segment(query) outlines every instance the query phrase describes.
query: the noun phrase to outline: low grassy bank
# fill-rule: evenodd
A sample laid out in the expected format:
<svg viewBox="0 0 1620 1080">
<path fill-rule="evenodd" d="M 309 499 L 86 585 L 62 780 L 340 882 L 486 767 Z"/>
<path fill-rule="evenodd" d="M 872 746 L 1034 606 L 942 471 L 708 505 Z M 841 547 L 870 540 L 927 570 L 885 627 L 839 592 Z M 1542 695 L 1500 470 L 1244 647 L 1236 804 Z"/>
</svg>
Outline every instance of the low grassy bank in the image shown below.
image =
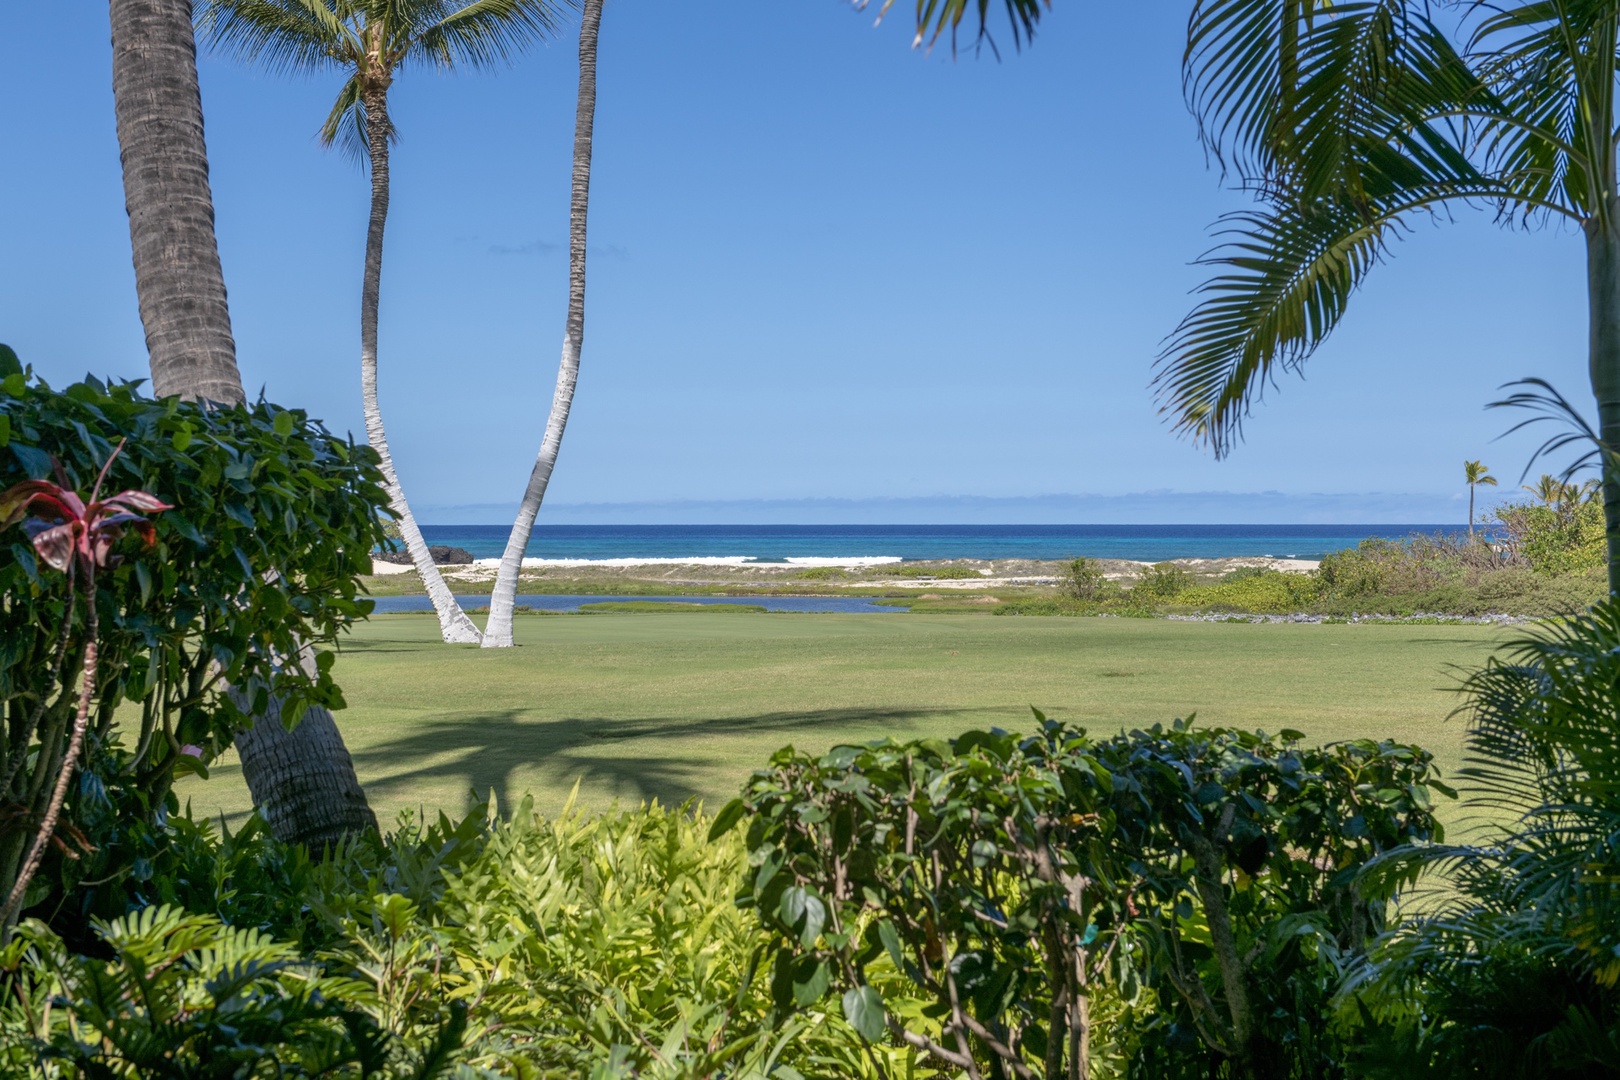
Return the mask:
<svg viewBox="0 0 1620 1080">
<path fill-rule="evenodd" d="M 881 736 L 952 735 L 975 726 L 1027 727 L 1031 703 L 1059 718 L 1110 731 L 1196 713 L 1211 724 L 1301 730 L 1315 741 L 1364 736 L 1397 738 L 1433 748 L 1448 771 L 1457 764 L 1462 725 L 1444 721 L 1455 702 L 1449 668 L 1478 666 L 1508 631 L 1490 627 L 1199 624 L 1127 619 L 976 619 L 931 615 L 626 614 L 519 618 L 516 649 L 496 650 L 443 646 L 430 616 L 377 616 L 346 640 L 335 671 L 351 706 L 337 717 L 379 817 L 420 806 L 460 810 L 470 790 L 493 791 L 506 806 L 530 791 L 544 813 L 558 809 L 577 780 L 585 806 L 701 797 L 713 806 L 731 797 L 747 774 L 784 743 L 810 749 Z M 211 781 L 185 781 L 180 790 L 199 813 L 243 812 L 248 799 L 232 756 L 218 763 Z"/>
</svg>

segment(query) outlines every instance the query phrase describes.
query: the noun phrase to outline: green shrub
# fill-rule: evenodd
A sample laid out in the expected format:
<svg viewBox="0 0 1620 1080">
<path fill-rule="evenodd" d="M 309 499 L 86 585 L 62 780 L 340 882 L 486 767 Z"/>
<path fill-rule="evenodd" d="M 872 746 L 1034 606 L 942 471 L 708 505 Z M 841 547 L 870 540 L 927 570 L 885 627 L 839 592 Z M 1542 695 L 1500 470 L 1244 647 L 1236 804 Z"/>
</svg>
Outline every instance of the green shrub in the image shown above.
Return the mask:
<svg viewBox="0 0 1620 1080">
<path fill-rule="evenodd" d="M 1173 600 L 1192 586 L 1191 576 L 1182 568 L 1172 563 L 1161 563 L 1153 566 L 1136 582 L 1131 591 L 1134 593 L 1140 591 L 1146 596 L 1158 600 Z"/>
<path fill-rule="evenodd" d="M 243 1029 L 266 1046 L 262 1068 L 296 1076 L 320 1055 L 350 1053 L 364 1040 L 381 1041 L 394 1063 L 419 1063 L 444 1032 L 457 1033 L 455 1061 L 502 1076 L 674 1080 L 874 1076 L 872 1060 L 849 1025 L 816 1009 L 781 1017 L 755 964 L 767 937 L 731 900 L 750 871 L 740 836 L 709 842 L 707 822 L 682 807 L 539 818 L 525 801 L 507 822 L 480 808 L 461 821 L 422 825 L 407 816 L 392 835 L 352 840 L 319 862 L 271 837 L 255 819 L 235 834 L 177 816 L 161 827 L 165 849 L 128 901 L 138 909 L 160 896 L 169 907 L 145 906 L 137 920 L 183 921 L 189 934 L 229 943 L 253 968 L 238 997 L 211 1003 L 209 987 L 223 983 L 213 952 L 182 948 L 161 993 L 191 1002 L 186 1024 L 156 1032 L 153 1011 L 127 1000 L 127 965 L 154 952 L 146 943 L 126 962 L 114 936 L 97 935 L 78 951 L 35 922 L 28 937 L 0 955 L 0 1076 L 56 1076 L 30 1068 L 41 1045 L 89 1040 L 102 1016 L 117 1013 L 124 1028 L 189 1064 L 219 1033 L 227 1013 L 242 1009 Z M 120 1006 L 87 981 L 103 969 L 119 980 Z M 879 1055 L 903 1076 L 907 1053 Z M 385 1069 L 366 1074 L 351 1064 L 335 1076 L 392 1075 Z M 22 1048 L 10 1074 L 5 1071 L 8 1048 Z M 282 1009 L 286 1028 L 260 1019 Z"/>
<path fill-rule="evenodd" d="M 1084 603 L 1097 602 L 1105 597 L 1111 584 L 1105 576 L 1099 563 L 1081 556 L 1067 563 L 1060 585 L 1060 593 L 1068 599 Z"/>
<path fill-rule="evenodd" d="M 341 709 L 343 697 L 330 675 L 332 655 L 320 652 L 311 670 L 285 660 L 308 646 L 328 642 L 371 609 L 357 582 L 383 532 L 379 515 L 387 502 L 371 450 L 333 436 L 306 415 L 264 403 L 216 409 L 141 396 L 135 384 L 83 381 L 58 392 L 22 371 L 7 349 L 0 353 L 0 488 L 59 474 L 68 487 L 87 491 L 118 440 L 128 439 L 107 474 L 106 490 L 145 489 L 174 506 L 155 517 L 155 547 L 97 576 L 99 679 L 79 782 L 71 786 L 62 833 L 76 858 L 52 852 L 25 898 L 35 910 L 57 912 L 65 928 L 83 928 L 87 914 L 122 915 L 122 907 L 97 907 L 97 892 L 77 892 L 78 909 L 61 906 L 76 882 L 143 874 L 157 844 L 155 825 L 175 807 L 168 790 L 175 770 L 201 770 L 228 746 L 246 716 L 225 687 L 241 687 L 255 710 L 277 695 L 290 722 L 312 704 Z M 76 705 L 76 675 L 84 645 L 84 605 L 77 605 L 67 631 L 69 586 L 61 575 L 42 572 L 20 526 L 0 535 L 0 754 L 8 764 L 0 800 L 20 811 L 0 815 L 0 893 L 9 887 L 49 787 L 33 780 L 53 768 Z"/>
<path fill-rule="evenodd" d="M 1576 573 L 1604 567 L 1607 559 L 1605 522 L 1601 502 L 1595 497 L 1562 500 L 1554 504 L 1521 504 L 1498 507 L 1496 515 L 1504 530 L 1506 546 L 1511 554 L 1521 558 L 1539 573 L 1550 575 Z"/>
<path fill-rule="evenodd" d="M 1314 575 L 1289 573 L 1273 570 L 1264 570 L 1260 573 L 1227 578 L 1213 584 L 1188 586 L 1174 596 L 1174 603 L 1179 607 L 1220 612 L 1243 612 L 1267 614 L 1284 614 L 1312 610 L 1320 596 L 1320 579 Z"/>
<path fill-rule="evenodd" d="M 1097 1074 L 1124 1070 L 1143 1077 L 1211 1075 L 1223 1059 L 1236 1077 L 1342 1076 L 1342 1047 L 1328 1030 L 1329 1004 L 1343 967 L 1383 925 L 1386 910 L 1352 888 L 1358 867 L 1404 841 L 1440 839 L 1430 792 L 1450 793 L 1431 774 L 1429 754 L 1408 746 L 1361 741 L 1314 749 L 1297 745 L 1298 733 L 1269 736 L 1178 723 L 1101 740 L 1049 723 L 1035 736 L 973 732 L 952 741 L 876 742 L 813 756 L 783 749 L 716 818 L 714 836 L 745 820 L 753 875 L 740 899 L 772 934 L 772 995 L 784 1013 L 835 998 L 849 1023 L 874 1044 L 921 1050 L 934 1066 L 993 1075 L 1069 1077 L 1077 1055 L 1091 1055 Z"/>
<path fill-rule="evenodd" d="M 842 580 L 852 577 L 849 572 L 841 568 L 828 566 L 808 568 L 799 572 L 795 576 L 801 580 L 819 581 Z"/>
<path fill-rule="evenodd" d="M 466 1005 L 427 995 L 428 1007 L 444 1015 L 437 1024 L 403 1025 L 362 980 L 325 973 L 294 947 L 252 929 L 226 927 L 218 918 L 159 906 L 94 927 L 108 957 L 76 955 L 42 924 L 32 920 L 0 954 L 12 990 L 0 1027 L 7 1040 L 0 1067 L 12 1076 L 289 1078 L 335 1076 L 424 1080 L 449 1073 L 460 1056 L 466 1029 Z"/>
</svg>

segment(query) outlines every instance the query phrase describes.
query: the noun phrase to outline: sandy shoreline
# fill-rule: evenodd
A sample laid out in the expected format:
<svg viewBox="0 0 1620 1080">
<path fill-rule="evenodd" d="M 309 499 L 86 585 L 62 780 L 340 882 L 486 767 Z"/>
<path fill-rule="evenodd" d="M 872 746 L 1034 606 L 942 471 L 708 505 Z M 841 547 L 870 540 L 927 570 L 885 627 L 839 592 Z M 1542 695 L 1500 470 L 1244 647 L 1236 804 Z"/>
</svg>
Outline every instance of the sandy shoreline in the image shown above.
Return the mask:
<svg viewBox="0 0 1620 1080">
<path fill-rule="evenodd" d="M 1066 564 L 1060 561 L 1008 560 L 943 560 L 906 564 L 894 557 L 810 557 L 775 563 L 756 563 L 745 557 L 586 560 L 526 558 L 523 563 L 526 579 L 551 576 L 554 571 L 583 572 L 591 576 L 629 581 L 660 581 L 685 584 L 792 585 L 801 589 L 810 586 L 833 593 L 852 588 L 917 588 L 960 590 L 1052 586 L 1060 583 Z M 1112 580 L 1129 583 L 1155 565 L 1174 565 L 1198 580 L 1213 580 L 1236 569 L 1256 567 L 1290 573 L 1309 573 L 1320 565 L 1316 560 L 1255 557 L 1176 559 L 1157 564 L 1130 560 L 1099 560 L 1104 575 Z M 500 560 L 481 559 L 469 564 L 440 566 L 441 574 L 454 585 L 492 585 Z M 377 562 L 373 572 L 382 577 L 415 573 L 412 566 Z M 927 570 L 961 574 L 964 569 L 976 572 L 976 577 L 931 575 Z M 823 570 L 850 575 L 806 577 L 809 570 Z M 894 573 L 904 565 L 908 573 Z"/>
</svg>

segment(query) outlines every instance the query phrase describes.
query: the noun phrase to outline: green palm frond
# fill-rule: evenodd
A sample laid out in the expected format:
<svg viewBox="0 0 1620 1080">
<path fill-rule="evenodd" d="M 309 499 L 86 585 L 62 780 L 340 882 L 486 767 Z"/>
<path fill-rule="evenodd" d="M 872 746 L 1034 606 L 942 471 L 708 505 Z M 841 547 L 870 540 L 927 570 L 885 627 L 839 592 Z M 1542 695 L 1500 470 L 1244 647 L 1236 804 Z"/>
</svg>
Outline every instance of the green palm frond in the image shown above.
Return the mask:
<svg viewBox="0 0 1620 1080">
<path fill-rule="evenodd" d="M 1529 378 L 1506 384 L 1501 388 L 1515 390 L 1508 397 L 1488 404 L 1487 408 L 1515 408 L 1529 411 L 1532 415 L 1509 428 L 1503 437 L 1540 424 L 1551 423 L 1556 430 L 1529 457 L 1520 478 L 1521 483 L 1538 461 L 1573 447 L 1583 450 L 1555 479 L 1565 486 L 1581 471 L 1596 466 L 1603 475 L 1620 475 L 1620 452 L 1604 443 L 1599 433 L 1574 405 L 1551 384 L 1541 378 Z"/>
<path fill-rule="evenodd" d="M 1222 218 L 1226 243 L 1201 261 L 1218 271 L 1201 289 L 1201 301 L 1173 332 L 1160 356 L 1154 384 L 1172 426 L 1224 456 L 1241 436 L 1241 422 L 1280 369 L 1298 368 L 1338 323 L 1352 293 L 1406 219 L 1454 201 L 1486 203 L 1507 219 L 1534 214 L 1562 214 L 1581 221 L 1590 184 L 1585 148 L 1600 138 L 1570 118 L 1612 88 L 1615 73 L 1614 10 L 1610 0 L 1560 0 L 1512 6 L 1484 16 L 1466 54 L 1458 51 L 1418 0 L 1199 0 L 1190 19 L 1184 90 L 1209 152 L 1263 199 L 1269 209 Z"/>
<path fill-rule="evenodd" d="M 350 5 L 339 0 L 204 0 L 196 6 L 194 19 L 199 38 L 215 49 L 249 63 L 260 64 L 277 73 L 304 72 L 343 66 L 360 51 L 360 44 L 347 17 Z"/>
<path fill-rule="evenodd" d="M 1459 110 L 1491 107 L 1491 94 L 1422 8 L 1403 0 L 1327 3 L 1322 0 L 1200 0 L 1191 15 L 1183 87 L 1207 150 L 1246 183 L 1272 190 L 1284 188 L 1301 201 L 1327 196 L 1382 198 L 1412 184 L 1473 176 L 1474 169 L 1460 149 L 1461 132 L 1453 120 Z"/>
<path fill-rule="evenodd" d="M 362 84 L 358 75 L 351 75 L 340 91 L 330 113 L 320 129 L 319 138 L 323 146 L 338 148 L 346 158 L 363 165 L 368 161 L 370 152 L 369 133 L 369 119 L 362 95 Z M 390 144 L 398 142 L 397 130 L 389 116 L 387 136 Z"/>
<path fill-rule="evenodd" d="M 1600 170 L 1593 171 L 1593 157 L 1611 153 L 1608 119 L 1612 114 L 1616 61 L 1616 10 L 1607 0 L 1554 0 L 1499 8 L 1481 22 L 1472 39 L 1470 50 L 1481 57 L 1481 72 L 1495 86 L 1504 106 L 1485 124 L 1479 139 L 1495 169 L 1527 178 L 1527 190 L 1539 200 L 1577 211 L 1606 214 Z"/>
<path fill-rule="evenodd" d="M 1370 215 L 1343 202 L 1323 202 L 1309 209 L 1269 213 L 1245 212 L 1224 217 L 1226 243 L 1199 261 L 1222 271 L 1199 289 L 1204 298 L 1173 332 L 1161 353 L 1153 382 L 1161 408 L 1176 429 L 1211 447 L 1218 457 L 1227 454 L 1241 437 L 1241 422 L 1279 369 L 1297 369 L 1336 326 L 1352 293 L 1382 254 L 1404 218 L 1453 195 L 1442 189 Z"/>
<path fill-rule="evenodd" d="M 463 65 L 479 68 L 506 63 L 524 49 L 555 34 L 561 18 L 560 5 L 549 0 L 473 0 L 459 3 L 448 0 L 428 0 L 410 5 L 411 34 L 416 44 L 406 59 L 420 59 L 444 70 Z"/>
<path fill-rule="evenodd" d="M 974 43 L 988 45 L 993 54 L 1000 55 L 990 30 L 991 0 L 916 0 L 916 35 L 912 45 L 932 47 L 948 30 L 953 54 L 957 51 L 962 24 L 971 11 L 975 18 L 969 22 L 970 30 L 976 20 L 976 28 L 973 32 Z M 1002 0 L 1015 49 L 1020 49 L 1032 40 L 1041 16 L 1051 5 L 1051 0 Z M 883 0 L 878 17 L 880 21 L 887 14 L 894 0 Z M 865 10 L 871 0 L 853 0 L 857 10 Z"/>
<path fill-rule="evenodd" d="M 201 0 L 194 16 L 200 38 L 222 52 L 281 73 L 336 68 L 348 76 L 319 132 L 320 142 L 363 164 L 369 156 L 367 92 L 387 91 L 397 71 L 416 63 L 447 70 L 464 65 L 479 68 L 507 62 L 529 45 L 557 32 L 562 9 L 572 0 Z M 389 117 L 388 140 L 397 141 L 397 131 Z"/>
</svg>

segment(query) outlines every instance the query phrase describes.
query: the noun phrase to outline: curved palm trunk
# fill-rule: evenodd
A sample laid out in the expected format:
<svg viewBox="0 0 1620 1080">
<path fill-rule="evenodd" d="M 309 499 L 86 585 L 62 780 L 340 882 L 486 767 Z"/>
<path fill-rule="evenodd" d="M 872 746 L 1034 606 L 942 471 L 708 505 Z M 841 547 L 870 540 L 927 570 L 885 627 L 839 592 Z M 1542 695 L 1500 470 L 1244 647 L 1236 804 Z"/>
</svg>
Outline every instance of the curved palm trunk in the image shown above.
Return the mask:
<svg viewBox="0 0 1620 1080">
<path fill-rule="evenodd" d="M 1589 307 L 1589 357 L 1591 385 L 1598 404 L 1600 437 L 1607 452 L 1620 451 L 1620 200 L 1611 200 L 1605 215 L 1595 216 L 1587 224 Z M 1603 458 L 1602 488 L 1607 537 L 1607 559 L 1609 595 L 1620 596 L 1620 478 L 1606 452 Z"/>
<path fill-rule="evenodd" d="M 361 377 L 363 412 L 368 441 L 380 457 L 380 466 L 405 545 L 438 616 L 443 640 L 448 643 L 476 643 L 482 638 L 478 628 L 460 608 L 429 553 L 428 548 L 406 500 L 395 470 L 380 412 L 377 390 L 378 327 L 383 243 L 389 199 L 388 123 L 385 87 L 368 90 L 365 99 L 372 192 L 361 301 Z"/>
<path fill-rule="evenodd" d="M 512 624 L 519 573 L 535 520 L 557 458 L 577 382 L 583 335 L 586 273 L 586 239 L 596 86 L 597 41 L 603 0 L 586 0 L 582 15 L 580 42 L 580 73 L 575 132 L 570 223 L 570 289 L 563 347 L 554 397 L 543 440 L 496 576 L 483 641 L 484 647 L 508 647 L 513 644 Z"/>
<path fill-rule="evenodd" d="M 110 0 L 115 107 L 141 317 L 148 344 L 155 392 L 229 404 L 246 399 L 238 372 L 215 231 L 189 0 Z M 284 839 L 372 830 L 377 827 L 330 712 L 312 707 L 292 733 L 282 729 L 276 709 L 236 741 L 254 804 Z"/>
</svg>

